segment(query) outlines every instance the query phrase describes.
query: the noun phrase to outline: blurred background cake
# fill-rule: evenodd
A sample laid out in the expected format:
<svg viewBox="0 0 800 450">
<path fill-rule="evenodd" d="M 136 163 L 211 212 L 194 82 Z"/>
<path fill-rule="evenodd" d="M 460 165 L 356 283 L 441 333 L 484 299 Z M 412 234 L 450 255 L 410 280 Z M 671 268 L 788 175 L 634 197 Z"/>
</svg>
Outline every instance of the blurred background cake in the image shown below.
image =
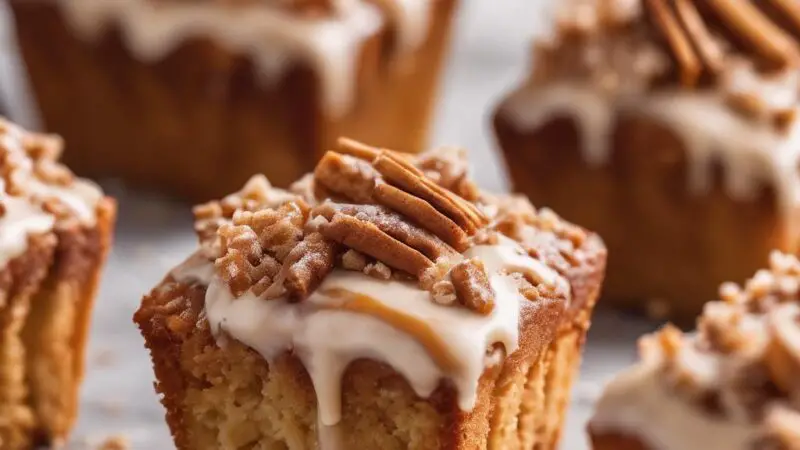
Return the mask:
<svg viewBox="0 0 800 450">
<path fill-rule="evenodd" d="M 276 185 L 285 185 L 310 169 L 335 138 L 345 134 L 414 153 L 424 146 L 457 0 L 269 0 L 265 1 L 93 0 L 40 1 L 10 0 L 18 39 L 43 128 L 62 134 L 72 147 L 64 158 L 78 174 L 97 177 L 117 177 L 148 188 L 158 189 L 196 200 L 220 196 L 237 188 L 254 172 L 266 173 Z"/>
<path fill-rule="evenodd" d="M 717 284 L 732 279 L 743 279 L 766 262 L 771 249 L 797 251 L 800 192 L 800 127 L 797 122 L 800 52 L 800 5 L 785 1 L 745 1 L 580 0 L 561 2 L 554 34 L 536 41 L 533 70 L 525 82 L 501 103 L 493 123 L 516 189 L 530 196 L 534 204 L 552 207 L 568 219 L 594 229 L 606 240 L 611 256 L 604 304 L 646 310 L 652 314 L 690 321 L 715 294 Z"/>
<path fill-rule="evenodd" d="M 800 264 L 795 256 L 774 252 L 767 268 L 759 271 L 743 285 L 727 283 L 720 288 L 720 300 L 706 304 L 704 312 L 697 323 L 697 332 L 684 333 L 671 326 L 640 340 L 641 361 L 614 379 L 607 387 L 597 407 L 590 429 L 595 450 L 698 450 L 713 449 L 790 450 L 800 448 L 800 304 L 797 294 L 800 283 Z"/>
<path fill-rule="evenodd" d="M 0 118 L 0 271 L 0 447 L 4 450 L 29 450 L 36 445 L 63 444 L 77 417 L 79 388 L 83 377 L 84 357 L 91 314 L 100 275 L 110 246 L 115 216 L 115 204 L 92 183 L 74 177 L 69 170 L 58 162 L 62 144 L 57 137 L 30 133 Z"/>
</svg>

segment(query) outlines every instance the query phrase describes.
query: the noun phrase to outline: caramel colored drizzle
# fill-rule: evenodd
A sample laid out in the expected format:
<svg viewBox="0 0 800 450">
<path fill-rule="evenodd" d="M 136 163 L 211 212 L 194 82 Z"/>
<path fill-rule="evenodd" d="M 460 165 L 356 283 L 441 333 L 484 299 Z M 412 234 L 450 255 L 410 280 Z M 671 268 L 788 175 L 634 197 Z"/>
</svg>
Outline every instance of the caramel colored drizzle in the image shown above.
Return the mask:
<svg viewBox="0 0 800 450">
<path fill-rule="evenodd" d="M 444 373 L 452 374 L 461 372 L 464 364 L 449 350 L 447 345 L 436 333 L 431 326 L 409 315 L 386 306 L 368 295 L 361 294 L 342 288 L 328 288 L 319 292 L 324 296 L 343 301 L 340 305 L 329 308 L 364 314 L 381 320 L 412 337 L 427 349 L 432 358 Z"/>
</svg>

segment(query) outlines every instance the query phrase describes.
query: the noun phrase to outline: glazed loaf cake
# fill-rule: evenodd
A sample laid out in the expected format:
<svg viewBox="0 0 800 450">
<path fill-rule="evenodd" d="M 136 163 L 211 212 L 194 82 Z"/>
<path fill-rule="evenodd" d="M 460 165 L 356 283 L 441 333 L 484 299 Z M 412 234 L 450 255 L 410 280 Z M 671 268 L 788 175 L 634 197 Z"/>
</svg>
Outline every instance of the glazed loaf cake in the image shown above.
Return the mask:
<svg viewBox="0 0 800 450">
<path fill-rule="evenodd" d="M 597 231 L 604 239 L 612 255 L 606 287 L 607 304 L 633 308 L 691 323 L 705 302 L 714 298 L 716 286 L 729 279 L 743 279 L 765 263 L 772 248 L 794 253 L 798 248 L 800 128 L 796 119 L 798 100 L 800 9 L 794 1 L 584 0 L 562 2 L 554 36 L 536 42 L 535 65 L 529 79 L 502 102 L 495 117 L 495 128 L 516 188 L 537 203 L 557 209 L 564 217 Z"/>
<path fill-rule="evenodd" d="M 308 171 L 341 134 L 412 152 L 421 151 L 425 145 L 441 67 L 445 59 L 456 0 L 182 0 L 47 0 L 43 1 L 9 0 L 17 26 L 17 38 L 44 126 L 63 135 L 73 148 L 66 161 L 78 174 L 118 177 L 144 187 L 164 190 L 197 201 L 218 198 L 241 187 L 253 172 L 265 173 L 274 184 L 285 187 Z"/>
<path fill-rule="evenodd" d="M 0 287 L 0 448 L 4 450 L 26 450 L 42 445 L 63 443 L 76 418 L 79 386 L 82 378 L 84 353 L 90 316 L 100 273 L 110 244 L 116 206 L 95 185 L 75 177 L 58 160 L 62 145 L 59 138 L 31 133 L 0 119 Z"/>
<path fill-rule="evenodd" d="M 617 449 L 652 450 L 697 450 L 716 449 L 739 450 L 800 449 L 800 301 L 797 294 L 800 283 L 800 262 L 793 256 L 776 252 L 771 255 L 770 268 L 758 271 L 744 286 L 726 282 L 720 289 L 721 301 L 708 303 L 694 333 L 683 333 L 671 326 L 640 341 L 641 362 L 618 377 L 608 385 L 590 425 L 595 450 Z"/>
<path fill-rule="evenodd" d="M 240 192 L 195 209 L 201 248 L 144 298 L 135 319 L 152 354 L 157 384 L 178 449 L 417 449 L 556 448 L 590 317 L 603 277 L 606 251 L 598 237 L 564 221 L 548 210 L 537 211 L 523 198 L 492 196 L 477 189 L 467 177 L 463 151 L 448 149 L 412 156 L 342 140 L 336 151 L 328 152 L 313 172 L 286 191 L 270 186 L 263 176 L 254 177 Z"/>
</svg>

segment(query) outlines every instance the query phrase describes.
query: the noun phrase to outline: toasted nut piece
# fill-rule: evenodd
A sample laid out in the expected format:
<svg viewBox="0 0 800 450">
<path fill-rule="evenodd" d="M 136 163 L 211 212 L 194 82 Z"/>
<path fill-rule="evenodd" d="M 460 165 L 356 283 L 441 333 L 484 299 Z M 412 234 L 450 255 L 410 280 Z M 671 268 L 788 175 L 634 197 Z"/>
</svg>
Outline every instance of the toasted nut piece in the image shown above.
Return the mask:
<svg viewBox="0 0 800 450">
<path fill-rule="evenodd" d="M 351 201 L 358 203 L 373 203 L 372 194 L 378 174 L 368 162 L 347 155 L 343 155 L 333 152 L 327 152 L 316 166 L 314 173 L 316 183 L 320 186 Z"/>
<path fill-rule="evenodd" d="M 371 256 L 390 266 L 418 277 L 433 264 L 425 255 L 395 239 L 372 223 L 360 220 L 354 217 L 342 214 L 336 214 L 329 222 L 320 226 L 321 233 L 327 238 Z"/>
<path fill-rule="evenodd" d="M 682 23 L 688 35 L 692 37 L 692 41 L 696 51 L 707 71 L 713 75 L 719 74 L 723 69 L 725 55 L 721 47 L 715 40 L 700 14 L 694 0 L 674 0 L 675 8 L 676 12 Z"/>
<path fill-rule="evenodd" d="M 465 251 L 468 246 L 468 236 L 455 222 L 435 209 L 431 204 L 419 198 L 385 183 L 379 183 L 376 187 L 374 194 L 376 200 L 390 208 L 401 213 L 423 226 L 459 252 Z"/>
<path fill-rule="evenodd" d="M 684 31 L 681 27 L 680 21 L 675 15 L 668 4 L 668 0 L 646 0 L 646 4 L 653 20 L 659 31 L 667 42 L 677 62 L 681 72 L 681 80 L 684 85 L 691 87 L 696 85 L 702 70 L 702 66 L 698 56 L 694 51 L 690 37 Z"/>
<path fill-rule="evenodd" d="M 371 223 L 390 236 L 422 253 L 433 262 L 443 257 L 451 257 L 457 255 L 454 251 L 435 235 L 422 228 L 417 227 L 400 215 L 386 208 L 380 206 L 341 204 L 330 202 L 326 202 L 314 209 L 314 214 L 323 216 L 330 221 L 338 214 L 342 214 L 354 217 L 359 220 Z"/>
<path fill-rule="evenodd" d="M 469 234 L 473 234 L 486 223 L 485 217 L 472 204 L 439 186 L 429 180 L 417 170 L 410 170 L 405 165 L 389 155 L 384 153 L 374 161 L 374 166 L 389 183 L 428 202 L 436 209 L 444 214 L 460 226 Z"/>
<path fill-rule="evenodd" d="M 288 294 L 289 300 L 298 301 L 307 298 L 327 275 L 333 270 L 336 258 L 337 243 L 326 240 L 320 233 L 310 233 L 289 253 L 284 263 L 285 278 L 284 285 Z"/>
<path fill-rule="evenodd" d="M 455 265 L 450 272 L 450 276 L 457 295 L 458 302 L 465 306 L 469 309 L 479 314 L 488 315 L 493 311 L 495 305 L 494 300 L 494 293 L 491 287 L 482 261 L 475 259 L 469 259 L 461 262 Z"/>
<path fill-rule="evenodd" d="M 723 22 L 725 26 L 735 31 L 740 38 L 747 43 L 752 51 L 779 67 L 785 67 L 800 61 L 800 49 L 792 36 L 782 30 L 779 26 L 775 24 L 760 10 L 756 3 L 749 0 L 708 0 L 704 2 L 712 9 Z"/>
</svg>

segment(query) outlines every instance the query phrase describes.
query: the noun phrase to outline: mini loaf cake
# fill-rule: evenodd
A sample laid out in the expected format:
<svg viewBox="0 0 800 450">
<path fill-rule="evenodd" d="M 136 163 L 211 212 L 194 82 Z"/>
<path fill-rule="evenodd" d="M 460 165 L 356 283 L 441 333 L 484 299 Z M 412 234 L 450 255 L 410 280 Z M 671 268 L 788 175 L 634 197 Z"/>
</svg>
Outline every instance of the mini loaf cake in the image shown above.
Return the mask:
<svg viewBox="0 0 800 450">
<path fill-rule="evenodd" d="M 556 448 L 592 309 L 603 278 L 605 251 L 599 238 L 520 198 L 491 196 L 478 190 L 467 177 L 464 153 L 451 148 L 414 156 L 342 141 L 336 151 L 328 152 L 313 172 L 286 191 L 270 186 L 263 176 L 254 177 L 238 194 L 195 208 L 201 248 L 145 297 L 135 317 L 153 357 L 157 383 L 177 447 L 182 450 L 223 449 L 415 449 Z"/>
<path fill-rule="evenodd" d="M 714 298 L 716 286 L 728 279 L 743 279 L 766 263 L 771 249 L 798 250 L 800 131 L 796 117 L 800 84 L 800 6 L 794 1 L 705 0 L 574 0 L 563 2 L 554 37 L 537 42 L 535 54 L 536 65 L 528 80 L 502 102 L 495 117 L 495 128 L 516 188 L 530 197 L 533 202 L 557 209 L 564 217 L 599 232 L 612 254 L 605 294 L 608 304 L 642 309 L 690 322 L 700 311 L 704 302 Z"/>
<path fill-rule="evenodd" d="M 800 448 L 800 264 L 794 256 L 776 252 L 771 255 L 769 269 L 760 271 L 742 287 L 732 283 L 723 284 L 720 290 L 721 301 L 708 303 L 694 333 L 685 334 L 670 326 L 640 341 L 641 362 L 608 384 L 590 426 L 594 449 L 691 450 L 721 449 L 730 450 L 791 450 Z"/>
<path fill-rule="evenodd" d="M 17 39 L 44 127 L 63 136 L 72 145 L 66 161 L 80 175 L 118 177 L 145 187 L 165 190 L 195 200 L 207 201 L 237 190 L 254 172 L 265 173 L 275 185 L 286 186 L 308 171 L 341 134 L 412 152 L 420 151 L 424 147 L 457 0 L 47 0 L 41 1 L 9 0 L 17 26 Z"/>
<path fill-rule="evenodd" d="M 84 354 L 89 321 L 100 272 L 110 245 L 116 205 L 93 184 L 77 178 L 57 161 L 63 145 L 59 138 L 31 133 L 0 119 L 0 448 L 4 450 L 28 450 L 37 445 L 59 444 L 64 441 L 76 418 L 79 386 L 82 378 Z"/>
</svg>

